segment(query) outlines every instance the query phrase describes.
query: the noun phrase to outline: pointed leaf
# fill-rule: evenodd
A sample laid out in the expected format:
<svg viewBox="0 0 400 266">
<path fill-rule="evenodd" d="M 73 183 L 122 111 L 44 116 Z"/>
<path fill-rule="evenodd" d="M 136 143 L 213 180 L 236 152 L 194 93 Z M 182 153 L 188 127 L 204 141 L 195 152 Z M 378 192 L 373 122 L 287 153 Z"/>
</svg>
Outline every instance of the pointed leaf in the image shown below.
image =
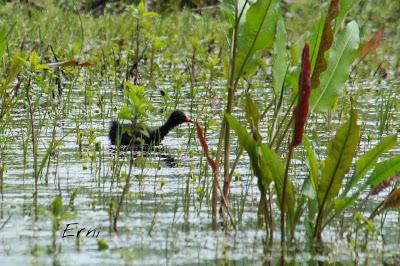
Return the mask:
<svg viewBox="0 0 400 266">
<path fill-rule="evenodd" d="M 377 185 L 388 178 L 398 174 L 399 172 L 400 174 L 400 155 L 397 156 L 392 158 L 391 158 L 377 164 L 374 170 L 369 178 L 367 182 L 368 185 L 375 186 Z"/>
<path fill-rule="evenodd" d="M 285 77 L 288 66 L 288 58 L 286 49 L 287 41 L 287 34 L 283 18 L 281 17 L 277 24 L 276 31 L 276 39 L 274 45 L 274 54 L 272 66 L 272 84 L 273 90 L 275 97 L 279 97 L 283 88 L 284 82 Z"/>
<path fill-rule="evenodd" d="M 397 139 L 395 135 L 391 135 L 384 138 L 380 143 L 363 155 L 358 159 L 355 165 L 355 171 L 353 175 L 349 181 L 346 185 L 345 192 L 347 193 L 366 173 L 375 166 L 378 159 L 381 154 L 385 152 L 394 147 L 397 143 Z"/>
<path fill-rule="evenodd" d="M 356 57 L 359 40 L 359 30 L 356 22 L 352 20 L 342 32 L 340 32 L 335 40 L 332 48 L 330 49 L 329 54 L 328 63 L 326 71 L 322 73 L 320 86 L 312 90 L 311 97 L 311 111 L 323 112 L 329 110 L 333 105 L 337 97 L 340 93 L 340 91 L 348 77 L 350 71 L 350 67 Z"/>
<path fill-rule="evenodd" d="M 358 116 L 356 111 L 352 109 L 350 120 L 343 125 L 337 132 L 335 137 L 331 143 L 328 150 L 328 155 L 325 161 L 325 166 L 321 174 L 320 182 L 318 188 L 318 200 L 320 205 L 320 209 L 325 206 L 329 206 L 331 201 L 337 196 L 341 188 L 344 175 L 347 173 L 351 166 L 353 157 L 355 156 L 360 138 L 360 127 L 357 123 L 357 118 Z"/>
</svg>

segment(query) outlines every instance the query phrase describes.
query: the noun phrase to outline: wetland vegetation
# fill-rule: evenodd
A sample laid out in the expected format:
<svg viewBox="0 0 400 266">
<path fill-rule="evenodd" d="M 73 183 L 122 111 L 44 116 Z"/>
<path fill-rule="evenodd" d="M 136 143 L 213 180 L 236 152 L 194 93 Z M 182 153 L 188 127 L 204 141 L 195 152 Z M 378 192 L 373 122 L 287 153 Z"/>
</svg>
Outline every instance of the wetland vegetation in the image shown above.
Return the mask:
<svg viewBox="0 0 400 266">
<path fill-rule="evenodd" d="M 400 265 L 400 167 L 399 128 L 400 22 L 400 4 L 389 0 L 379 2 L 352 0 L 311 1 L 245 0 L 200 1 L 79 1 L 36 0 L 32 1 L 0 1 L 0 265 L 164 265 L 212 264 L 223 265 L 328 265 L 333 264 Z"/>
</svg>

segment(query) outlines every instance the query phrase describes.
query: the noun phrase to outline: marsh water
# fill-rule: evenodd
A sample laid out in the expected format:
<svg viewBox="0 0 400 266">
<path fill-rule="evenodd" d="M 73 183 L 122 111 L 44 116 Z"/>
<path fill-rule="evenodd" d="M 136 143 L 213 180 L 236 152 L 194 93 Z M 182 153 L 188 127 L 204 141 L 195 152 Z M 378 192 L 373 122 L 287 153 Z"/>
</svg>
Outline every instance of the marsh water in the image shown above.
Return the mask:
<svg viewBox="0 0 400 266">
<path fill-rule="evenodd" d="M 13 129 L 0 134 L 5 140 L 1 153 L 3 163 L 7 166 L 3 179 L 4 185 L 0 203 L 0 265 L 135 265 L 236 264 L 240 265 L 251 264 L 277 263 L 279 259 L 279 234 L 277 230 L 274 245 L 264 248 L 265 229 L 259 228 L 257 223 L 258 191 L 256 178 L 251 174 L 248 157 L 243 155 L 235 172 L 230 197 L 234 217 L 239 221 L 237 229 L 230 228 L 225 232 L 222 227 L 216 234 L 211 227 L 211 174 L 197 139 L 193 125 L 182 125 L 169 134 L 163 142 L 163 150 L 136 153 L 130 189 L 122 207 L 117 233 L 113 232 L 110 217 L 110 199 L 116 199 L 121 193 L 126 180 L 112 180 L 112 166 L 118 152 L 110 144 L 107 136 L 110 122 L 117 114 L 115 107 L 117 102 L 121 102 L 121 92 L 111 84 L 91 85 L 72 83 L 66 85 L 59 115 L 55 130 L 55 139 L 60 141 L 48 164 L 42 172 L 38 190 L 38 213 L 36 219 L 33 202 L 34 184 L 31 139 L 27 126 L 28 115 L 23 102 L 13 112 Z M 399 212 L 390 211 L 375 220 L 380 233 L 369 238 L 366 249 L 353 246 L 350 241 L 338 237 L 338 227 L 332 226 L 323 235 L 326 247 L 322 254 L 309 254 L 305 239 L 298 238 L 295 246 L 289 250 L 289 260 L 298 264 L 308 264 L 313 261 L 369 264 L 400 263 L 400 239 Z M 149 125 L 158 126 L 174 108 L 180 108 L 199 121 L 206 130 L 206 136 L 211 149 L 215 151 L 218 140 L 220 114 L 224 107 L 224 91 L 217 81 L 213 88 L 214 96 L 201 91 L 205 84 L 197 84 L 198 90 L 194 98 L 189 85 L 183 87 L 178 92 L 167 82 L 146 90 L 154 108 L 149 114 Z M 399 83 L 366 81 L 349 84 L 347 89 L 356 93 L 360 115 L 360 122 L 363 126 L 363 139 L 358 154 L 377 143 L 381 134 L 397 133 L 398 127 L 397 99 L 393 99 L 399 88 Z M 40 128 L 39 159 L 45 156 L 52 138 L 55 109 L 49 107 L 49 96 L 40 91 L 40 107 L 35 114 L 35 124 Z M 65 211 L 76 215 L 60 222 L 53 235 L 53 223 L 50 206 L 58 194 L 62 195 Z M 392 98 L 390 123 L 382 129 L 380 118 L 382 102 Z M 302 169 L 307 166 L 303 156 L 297 156 L 295 182 L 305 177 Z M 119 158 L 123 163 L 122 171 L 128 173 L 130 152 L 120 151 Z M 321 138 L 328 141 L 332 134 L 330 129 L 325 126 L 316 130 Z M 373 209 L 387 192 L 371 200 L 368 208 Z M 86 236 L 87 229 L 95 229 L 99 237 Z M 99 250 L 99 238 L 107 243 L 108 249 Z M 258 92 L 255 87 L 259 100 L 263 100 L 269 91 Z M 334 128 L 341 118 L 336 116 L 328 127 Z M 324 158 L 324 150 L 316 146 L 320 160 Z M 311 117 L 323 125 L 326 117 Z M 233 147 L 231 156 L 233 161 L 239 149 Z M 388 157 L 400 151 L 396 149 L 384 155 Z M 235 111 L 238 117 L 243 116 L 239 106 Z M 83 228 L 83 232 L 76 238 L 77 231 Z M 160 90 L 171 97 L 161 96 Z M 263 124 L 262 129 L 266 132 L 267 126 Z M 299 226 L 299 232 L 305 229 Z M 317 137 L 310 136 L 311 141 Z"/>
</svg>

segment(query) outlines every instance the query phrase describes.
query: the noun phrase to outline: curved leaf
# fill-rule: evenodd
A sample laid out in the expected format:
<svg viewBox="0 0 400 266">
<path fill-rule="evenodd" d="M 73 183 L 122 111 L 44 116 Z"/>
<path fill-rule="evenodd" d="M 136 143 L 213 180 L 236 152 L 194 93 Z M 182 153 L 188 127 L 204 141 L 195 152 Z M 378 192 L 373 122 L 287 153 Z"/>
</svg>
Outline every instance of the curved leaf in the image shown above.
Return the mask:
<svg viewBox="0 0 400 266">
<path fill-rule="evenodd" d="M 342 32 L 340 32 L 335 40 L 332 48 L 330 49 L 327 68 L 321 75 L 321 82 L 319 87 L 314 89 L 311 94 L 311 111 L 324 112 L 328 110 L 332 107 L 335 100 L 348 77 L 350 71 L 350 67 L 356 57 L 359 43 L 359 29 L 356 22 L 352 20 Z"/>
<path fill-rule="evenodd" d="M 360 138 L 360 127 L 357 123 L 357 118 L 358 116 L 356 111 L 352 109 L 350 121 L 346 122 L 337 132 L 335 139 L 331 143 L 328 150 L 328 155 L 325 161 L 325 166 L 321 174 L 321 177 L 317 192 L 318 196 L 318 201 L 320 206 L 320 210 L 324 208 L 324 206 L 329 206 L 331 201 L 338 195 L 342 184 L 343 177 L 347 173 L 351 166 L 353 157 L 355 156 Z"/>
<path fill-rule="evenodd" d="M 397 156 L 392 158 L 391 158 L 377 164 L 374 170 L 369 178 L 367 182 L 367 185 L 375 186 L 377 185 L 388 178 L 393 176 L 399 173 L 400 171 L 400 155 Z"/>
<path fill-rule="evenodd" d="M 356 161 L 354 174 L 346 185 L 345 192 L 346 193 L 375 165 L 380 155 L 390 149 L 394 147 L 397 143 L 397 139 L 395 135 L 391 135 L 384 138 L 380 143 L 363 155 Z"/>
<path fill-rule="evenodd" d="M 287 34 L 283 18 L 280 18 L 277 24 L 276 31 L 276 39 L 274 45 L 274 55 L 272 65 L 272 84 L 273 90 L 275 97 L 279 97 L 284 84 L 284 81 L 288 66 L 288 58 L 286 49 L 287 41 Z"/>
</svg>

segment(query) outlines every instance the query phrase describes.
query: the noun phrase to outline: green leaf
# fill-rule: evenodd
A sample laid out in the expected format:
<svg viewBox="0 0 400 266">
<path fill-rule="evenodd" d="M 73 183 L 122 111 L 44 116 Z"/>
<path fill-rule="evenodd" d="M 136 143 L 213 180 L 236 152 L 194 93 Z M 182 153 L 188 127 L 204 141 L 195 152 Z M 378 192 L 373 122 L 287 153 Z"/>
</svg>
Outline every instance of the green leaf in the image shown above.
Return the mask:
<svg viewBox="0 0 400 266">
<path fill-rule="evenodd" d="M 145 5 L 143 0 L 141 0 L 138 6 L 138 9 L 139 15 L 143 15 L 145 11 Z"/>
<path fill-rule="evenodd" d="M 309 177 L 310 177 L 311 184 L 315 191 L 317 190 L 318 186 L 318 181 L 319 183 L 318 176 L 319 164 L 316 158 L 316 156 L 313 149 L 312 148 L 308 138 L 304 133 L 303 138 L 303 144 L 306 150 L 309 162 L 310 168 L 310 173 Z"/>
<path fill-rule="evenodd" d="M 129 107 L 125 106 L 122 106 L 120 109 L 118 116 L 118 118 L 127 120 L 131 120 L 133 117 L 133 115 L 130 110 Z"/>
<path fill-rule="evenodd" d="M 311 51 L 311 71 L 313 72 L 315 67 L 321 42 L 325 23 L 326 17 L 327 16 L 322 15 L 318 23 L 317 25 L 316 23 L 315 29 L 310 39 Z"/>
<path fill-rule="evenodd" d="M 287 34 L 283 18 L 281 17 L 277 24 L 276 31 L 276 39 L 274 45 L 274 54 L 272 66 L 272 84 L 273 90 L 275 97 L 279 97 L 283 88 L 285 76 L 287 71 L 288 65 L 289 64 L 288 59 L 286 48 L 287 42 Z"/>
<path fill-rule="evenodd" d="M 242 75 L 251 74 L 251 72 L 255 70 L 255 66 L 254 53 L 259 50 L 268 48 L 272 46 L 275 38 L 276 24 L 280 16 L 279 5 L 279 0 L 258 0 L 257 2 L 251 5 L 247 12 L 245 22 L 239 26 L 238 47 L 236 58 L 235 74 L 234 77 L 235 79 Z"/>
<path fill-rule="evenodd" d="M 400 155 L 391 158 L 377 164 L 374 170 L 369 178 L 367 182 L 368 185 L 375 186 L 386 179 L 399 173 L 400 171 Z"/>
<path fill-rule="evenodd" d="M 339 94 L 347 79 L 350 71 L 350 67 L 357 55 L 357 50 L 359 43 L 359 29 L 356 21 L 351 21 L 344 30 L 340 32 L 334 42 L 333 46 L 329 52 L 328 65 L 326 70 L 321 74 L 321 78 L 320 86 L 312 91 L 310 100 L 311 108 L 311 112 L 323 112 L 327 111 L 332 107 L 334 102 Z"/>
<path fill-rule="evenodd" d="M 145 17 L 157 17 L 160 15 L 156 12 L 150 12 L 146 11 L 143 15 Z"/>
<path fill-rule="evenodd" d="M 346 185 L 345 192 L 346 193 L 364 176 L 367 172 L 375 166 L 378 159 L 381 154 L 385 152 L 394 147 L 397 143 L 397 138 L 395 135 L 391 135 L 384 138 L 380 143 L 360 157 L 357 161 L 355 165 L 355 171 L 353 175 L 349 181 Z"/>
<path fill-rule="evenodd" d="M 348 197 L 344 196 L 342 197 L 338 197 L 335 201 L 335 212 L 338 213 L 342 212 L 345 209 L 352 203 L 353 203 L 354 199 L 355 199 L 353 194 L 353 197 Z"/>
<path fill-rule="evenodd" d="M 326 15 L 321 18 L 317 28 L 312 39 L 312 61 L 311 59 L 312 67 L 312 87 L 315 88 L 320 85 L 320 76 L 327 68 L 327 63 L 326 59 L 325 54 L 331 47 L 333 43 L 334 39 L 334 34 L 332 29 L 331 24 L 338 14 L 339 10 L 339 0 L 331 0 Z"/>
<path fill-rule="evenodd" d="M 339 193 L 344 175 L 348 172 L 352 164 L 352 160 L 355 156 L 360 138 L 360 127 L 357 123 L 357 118 L 358 116 L 356 111 L 352 109 L 351 114 L 350 121 L 346 122 L 337 132 L 335 137 L 328 148 L 328 155 L 325 161 L 325 166 L 321 174 L 321 177 L 317 192 L 320 209 L 330 205 L 330 203 Z"/>
<path fill-rule="evenodd" d="M 282 196 L 284 177 L 284 165 L 281 160 L 278 154 L 267 146 L 266 144 L 260 143 L 262 157 L 260 166 L 262 171 L 267 171 L 274 182 L 278 200 L 278 206 L 282 209 L 281 203 L 282 201 Z M 293 221 L 295 217 L 294 209 L 295 205 L 295 200 L 294 202 L 296 192 L 295 188 L 289 176 L 287 178 L 286 197 L 285 201 L 287 205 L 282 207 L 288 213 L 288 219 L 290 223 L 290 227 L 294 226 Z"/>
<path fill-rule="evenodd" d="M 53 202 L 51 204 L 51 211 L 53 216 L 56 217 L 61 216 L 63 212 L 62 198 L 61 195 L 57 195 Z"/>
<path fill-rule="evenodd" d="M 76 213 L 74 212 L 70 213 L 63 213 L 60 217 L 59 219 L 60 221 L 74 218 L 76 217 Z"/>
<path fill-rule="evenodd" d="M 253 136 L 256 140 L 261 141 L 262 138 L 260 132 L 259 134 L 259 129 L 258 125 L 261 118 L 261 115 L 259 110 L 257 106 L 252 99 L 251 95 L 250 93 L 246 93 L 246 103 L 245 107 L 246 119 L 249 124 L 250 125 Z"/>
<path fill-rule="evenodd" d="M 278 154 L 272 150 L 264 143 L 256 142 L 246 130 L 235 118 L 228 114 L 224 114 L 230 126 L 235 132 L 238 137 L 240 145 L 245 149 L 249 156 L 254 173 L 258 178 L 261 185 L 265 187 L 269 185 L 273 179 L 278 198 L 278 205 L 280 208 L 281 198 L 283 188 L 284 170 L 284 166 Z M 286 210 L 290 221 L 293 221 L 294 217 L 294 203 L 295 189 L 289 177 L 288 179 L 286 194 L 286 205 L 284 209 Z"/>
<path fill-rule="evenodd" d="M 39 63 L 39 57 L 36 51 L 32 51 L 29 57 L 29 61 L 34 68 L 36 68 L 36 67 Z"/>
<path fill-rule="evenodd" d="M 7 41 L 7 34 L 5 30 L 1 30 L 3 31 L 0 31 L 0 59 L 2 58 L 6 49 Z"/>
</svg>

